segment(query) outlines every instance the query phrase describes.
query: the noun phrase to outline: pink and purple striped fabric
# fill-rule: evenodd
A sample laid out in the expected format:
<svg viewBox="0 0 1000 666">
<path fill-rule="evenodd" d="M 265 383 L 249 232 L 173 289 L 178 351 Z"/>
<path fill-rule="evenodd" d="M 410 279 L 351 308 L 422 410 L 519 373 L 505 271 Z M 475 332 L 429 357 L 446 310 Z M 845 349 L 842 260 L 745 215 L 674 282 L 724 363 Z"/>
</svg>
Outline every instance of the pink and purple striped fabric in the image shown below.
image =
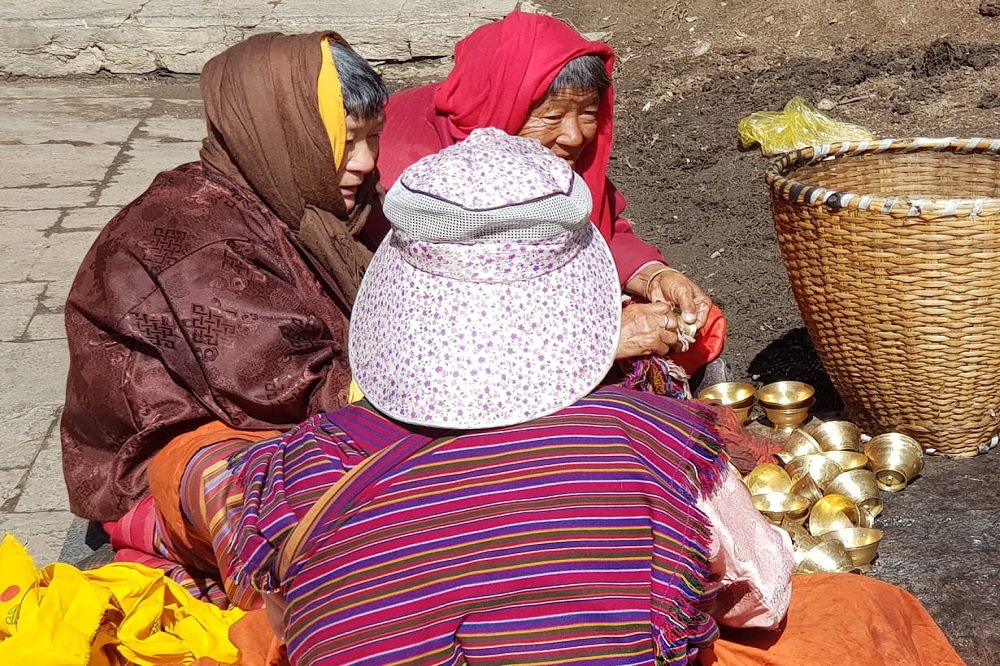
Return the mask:
<svg viewBox="0 0 1000 666">
<path fill-rule="evenodd" d="M 520 425 L 441 438 L 442 432 L 412 433 L 361 406 L 315 417 L 277 442 L 261 443 L 250 452 L 243 467 L 245 494 L 242 518 L 235 533 L 237 577 L 284 593 L 290 661 L 293 665 L 372 664 L 687 664 L 718 632 L 706 611 L 715 593 L 707 572 L 708 523 L 695 502 L 710 491 L 725 463 L 710 413 L 691 403 L 615 388 L 603 388 L 561 412 Z M 391 443 L 395 447 L 351 480 L 348 489 L 324 514 L 307 547 L 279 585 L 274 570 L 276 555 L 287 535 L 325 488 L 367 455 Z"/>
</svg>

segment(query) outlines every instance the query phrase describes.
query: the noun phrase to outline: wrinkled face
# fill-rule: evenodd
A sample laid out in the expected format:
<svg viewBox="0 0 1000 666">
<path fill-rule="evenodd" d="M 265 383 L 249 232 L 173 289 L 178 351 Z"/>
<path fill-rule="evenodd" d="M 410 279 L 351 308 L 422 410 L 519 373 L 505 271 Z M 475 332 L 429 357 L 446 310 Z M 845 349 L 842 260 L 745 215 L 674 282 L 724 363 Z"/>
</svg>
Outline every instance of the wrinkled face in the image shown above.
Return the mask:
<svg viewBox="0 0 1000 666">
<path fill-rule="evenodd" d="M 557 156 L 565 160 L 575 169 L 576 161 L 585 148 L 595 139 L 598 128 L 598 119 L 599 93 L 594 89 L 568 89 L 549 94 L 533 107 L 528 118 L 518 134 L 522 136 L 536 139 Z"/>
<path fill-rule="evenodd" d="M 369 120 L 361 120 L 351 115 L 346 116 L 346 144 L 339 177 L 340 190 L 348 211 L 352 211 L 356 204 L 356 193 L 366 176 L 374 171 L 379 151 L 379 143 L 385 116 L 381 114 L 377 117 Z"/>
</svg>

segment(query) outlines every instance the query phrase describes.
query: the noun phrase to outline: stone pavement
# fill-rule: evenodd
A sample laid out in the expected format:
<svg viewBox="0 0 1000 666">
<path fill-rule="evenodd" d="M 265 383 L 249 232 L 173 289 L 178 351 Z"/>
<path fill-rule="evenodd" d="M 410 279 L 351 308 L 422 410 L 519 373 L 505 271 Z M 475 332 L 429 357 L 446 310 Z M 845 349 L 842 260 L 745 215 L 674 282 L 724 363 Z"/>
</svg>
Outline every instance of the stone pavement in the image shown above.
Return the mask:
<svg viewBox="0 0 1000 666">
<path fill-rule="evenodd" d="M 96 73 L 102 70 L 114 73 L 146 73 L 161 69 L 179 73 L 198 73 L 207 59 L 251 34 L 270 31 L 305 32 L 336 28 L 363 56 L 374 61 L 389 62 L 449 58 L 456 41 L 483 23 L 500 18 L 520 4 L 515 0 L 240 0 L 85 0 L 8 0 L 0 3 L 0 74 L 48 77 Z"/>
<path fill-rule="evenodd" d="M 79 263 L 104 224 L 124 205 L 144 190 L 157 172 L 197 158 L 204 127 L 196 82 L 159 84 L 82 80 L 73 82 L 0 84 L 0 157 L 5 176 L 0 183 L 0 532 L 10 531 L 23 541 L 38 563 L 77 560 L 90 552 L 83 539 L 87 524 L 69 514 L 61 469 L 58 426 L 68 359 L 63 324 L 63 303 Z"/>
</svg>

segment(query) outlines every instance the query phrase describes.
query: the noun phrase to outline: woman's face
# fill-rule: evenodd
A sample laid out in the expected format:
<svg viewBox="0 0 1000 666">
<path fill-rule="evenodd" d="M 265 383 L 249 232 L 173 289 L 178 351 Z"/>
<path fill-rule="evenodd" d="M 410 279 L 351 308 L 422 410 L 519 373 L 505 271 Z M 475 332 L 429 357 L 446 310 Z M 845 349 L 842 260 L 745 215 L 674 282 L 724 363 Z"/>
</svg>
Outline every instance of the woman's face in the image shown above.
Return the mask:
<svg viewBox="0 0 1000 666">
<path fill-rule="evenodd" d="M 385 116 L 381 114 L 374 119 L 362 120 L 350 115 L 346 116 L 346 142 L 342 166 L 339 176 L 340 190 L 348 212 L 352 211 L 356 204 L 356 193 L 366 176 L 374 171 L 379 151 L 379 143 Z"/>
<path fill-rule="evenodd" d="M 583 151 L 595 138 L 598 130 L 598 117 L 599 95 L 596 90 L 586 89 L 568 89 L 549 94 L 533 107 L 528 118 L 518 134 L 522 136 L 536 139 L 557 156 L 565 160 L 574 168 L 577 160 Z"/>
</svg>

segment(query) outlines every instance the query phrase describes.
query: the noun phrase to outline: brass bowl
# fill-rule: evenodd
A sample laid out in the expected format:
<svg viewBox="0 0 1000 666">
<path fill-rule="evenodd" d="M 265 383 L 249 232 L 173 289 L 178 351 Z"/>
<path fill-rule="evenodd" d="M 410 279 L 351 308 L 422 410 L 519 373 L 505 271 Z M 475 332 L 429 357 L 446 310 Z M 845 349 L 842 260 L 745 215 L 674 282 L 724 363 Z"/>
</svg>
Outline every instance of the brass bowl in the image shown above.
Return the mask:
<svg viewBox="0 0 1000 666">
<path fill-rule="evenodd" d="M 821 490 L 825 492 L 830 482 L 843 472 L 840 466 L 828 458 L 820 454 L 811 454 L 793 459 L 786 465 L 785 470 L 793 483 L 805 476 L 809 476 Z"/>
<path fill-rule="evenodd" d="M 750 416 L 752 409 L 753 406 L 739 409 L 732 409 L 737 416 L 741 424 L 746 423 Z"/>
<path fill-rule="evenodd" d="M 804 497 L 782 492 L 772 492 L 752 496 L 752 501 L 756 509 L 774 524 L 779 525 L 785 520 L 796 523 L 804 521 L 809 511 L 809 503 Z"/>
<path fill-rule="evenodd" d="M 793 553 L 798 553 L 803 554 L 820 543 L 820 539 L 810 535 L 803 525 L 785 520 L 780 526 L 790 537 L 793 545 Z"/>
<path fill-rule="evenodd" d="M 754 468 L 747 476 L 744 481 L 752 495 L 759 495 L 774 492 L 786 493 L 790 491 L 792 482 L 787 472 L 780 466 L 770 463 L 763 463 Z"/>
<path fill-rule="evenodd" d="M 809 531 L 814 536 L 819 536 L 827 532 L 858 526 L 861 519 L 860 510 L 856 504 L 844 495 L 834 493 L 826 495 L 814 504 L 809 515 Z"/>
<path fill-rule="evenodd" d="M 814 402 L 814 399 L 809 399 L 802 404 L 789 408 L 782 408 L 765 405 L 760 403 L 769 421 L 779 430 L 792 430 L 799 427 L 809 419 L 809 411 Z"/>
<path fill-rule="evenodd" d="M 724 382 L 707 387 L 698 393 L 698 398 L 717 401 L 724 405 L 736 410 L 752 407 L 755 401 L 755 389 L 752 384 L 741 382 Z"/>
<path fill-rule="evenodd" d="M 791 459 L 810 454 L 819 454 L 822 450 L 818 442 L 808 433 L 800 428 L 792 431 L 787 438 L 783 446 L 783 451 L 791 454 Z"/>
<path fill-rule="evenodd" d="M 809 503 L 810 507 L 824 496 L 824 492 L 809 475 L 805 474 L 791 484 L 790 493 L 805 497 Z"/>
<path fill-rule="evenodd" d="M 834 540 L 843 544 L 854 565 L 863 568 L 868 567 L 875 556 L 883 536 L 883 532 L 877 529 L 857 527 L 826 532 L 819 538 L 825 542 Z"/>
<path fill-rule="evenodd" d="M 807 383 L 796 381 L 778 381 L 764 386 L 757 391 L 757 400 L 764 407 L 769 407 L 777 409 L 792 409 L 810 405 L 814 402 L 815 389 Z"/>
<path fill-rule="evenodd" d="M 835 540 L 829 540 L 820 543 L 796 558 L 797 563 L 793 572 L 806 574 L 824 572 L 839 573 L 844 573 L 858 570 L 850 554 L 842 542 Z"/>
<path fill-rule="evenodd" d="M 873 518 L 879 515 L 884 507 L 879 495 L 879 490 L 874 473 L 866 469 L 855 469 L 846 471 L 834 478 L 826 487 L 827 492 L 843 495 L 863 509 Z"/>
<path fill-rule="evenodd" d="M 859 514 L 860 518 L 858 527 L 867 528 L 874 528 L 875 518 L 875 514 L 872 513 L 873 510 L 877 510 L 877 513 L 881 513 L 883 506 L 880 501 L 878 506 L 874 508 L 863 506 L 859 506 Z"/>
<path fill-rule="evenodd" d="M 820 454 L 831 460 L 840 466 L 843 470 L 847 471 L 866 468 L 869 463 L 869 461 L 866 455 L 857 451 L 837 450 L 828 450 Z"/>
<path fill-rule="evenodd" d="M 811 433 L 824 451 L 861 451 L 861 433 L 859 428 L 851 422 L 845 421 L 828 421 L 813 429 Z"/>
<path fill-rule="evenodd" d="M 880 489 L 891 491 L 900 491 L 924 469 L 924 458 L 922 449 L 916 440 L 900 433 L 889 433 L 873 437 L 865 447 L 865 453 L 869 459 L 871 468 L 874 473 Z"/>
</svg>

